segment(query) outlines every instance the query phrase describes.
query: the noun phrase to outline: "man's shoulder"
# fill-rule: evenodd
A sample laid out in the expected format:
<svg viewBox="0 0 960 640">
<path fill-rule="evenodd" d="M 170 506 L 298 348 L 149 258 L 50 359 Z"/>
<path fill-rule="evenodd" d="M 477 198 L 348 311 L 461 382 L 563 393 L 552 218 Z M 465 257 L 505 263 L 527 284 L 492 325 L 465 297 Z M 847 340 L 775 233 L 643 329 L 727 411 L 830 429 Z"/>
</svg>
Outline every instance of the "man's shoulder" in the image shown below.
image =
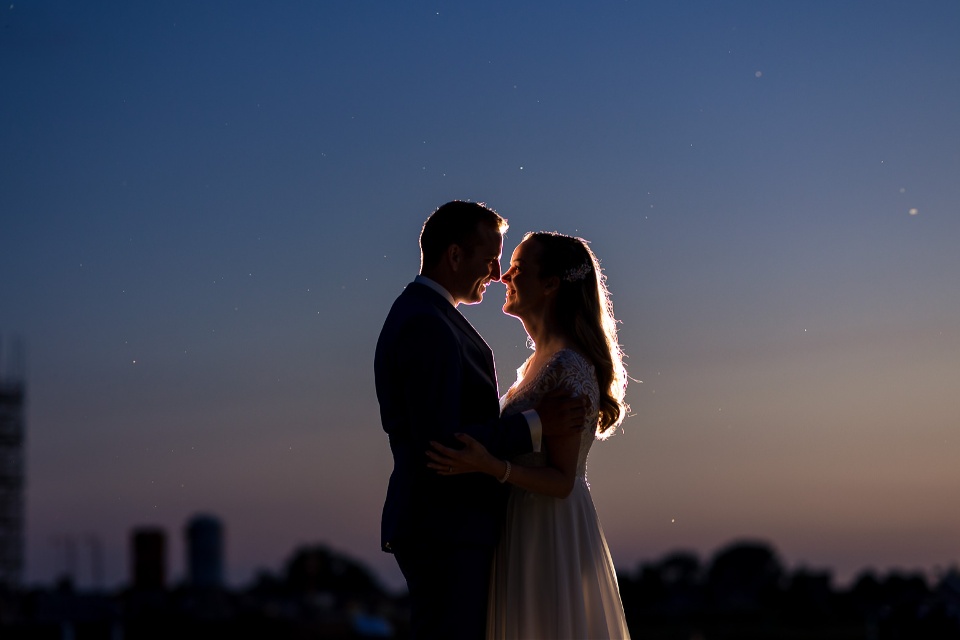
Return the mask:
<svg viewBox="0 0 960 640">
<path fill-rule="evenodd" d="M 377 343 L 376 354 L 377 361 L 389 354 L 412 352 L 439 354 L 460 350 L 462 339 L 462 333 L 443 305 L 452 309 L 448 303 L 435 293 L 427 289 L 428 293 L 439 298 L 442 304 L 437 303 L 418 291 L 405 291 L 398 297 L 385 320 Z M 426 290 L 421 285 L 410 284 L 408 289 L 416 286 Z"/>
<path fill-rule="evenodd" d="M 390 315 L 423 315 L 440 317 L 446 315 L 444 305 L 450 306 L 440 295 L 423 285 L 412 281 L 396 299 L 391 309 Z"/>
<path fill-rule="evenodd" d="M 421 330 L 441 330 L 446 328 L 453 332 L 454 326 L 450 312 L 452 308 L 441 296 L 427 287 L 416 283 L 410 283 L 395 301 L 384 323 L 384 331 L 389 328 L 390 332 L 405 332 Z"/>
</svg>

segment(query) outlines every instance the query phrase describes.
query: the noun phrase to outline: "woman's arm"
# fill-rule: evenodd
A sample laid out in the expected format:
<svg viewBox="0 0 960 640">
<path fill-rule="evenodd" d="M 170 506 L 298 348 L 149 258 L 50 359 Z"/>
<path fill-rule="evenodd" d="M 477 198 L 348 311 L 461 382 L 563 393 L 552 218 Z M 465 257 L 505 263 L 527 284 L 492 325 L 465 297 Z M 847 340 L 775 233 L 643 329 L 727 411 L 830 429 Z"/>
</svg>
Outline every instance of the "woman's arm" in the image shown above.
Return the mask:
<svg viewBox="0 0 960 640">
<path fill-rule="evenodd" d="M 426 452 L 431 461 L 427 465 L 442 475 L 455 475 L 474 472 L 486 473 L 501 481 L 505 481 L 529 491 L 559 498 L 568 497 L 574 485 L 580 444 L 580 432 L 562 436 L 544 437 L 544 447 L 551 465 L 544 467 L 529 467 L 501 460 L 490 454 L 482 444 L 467 434 L 456 434 L 457 439 L 464 443 L 464 448 L 459 450 L 446 447 L 436 442 L 431 442 L 432 449 Z"/>
</svg>

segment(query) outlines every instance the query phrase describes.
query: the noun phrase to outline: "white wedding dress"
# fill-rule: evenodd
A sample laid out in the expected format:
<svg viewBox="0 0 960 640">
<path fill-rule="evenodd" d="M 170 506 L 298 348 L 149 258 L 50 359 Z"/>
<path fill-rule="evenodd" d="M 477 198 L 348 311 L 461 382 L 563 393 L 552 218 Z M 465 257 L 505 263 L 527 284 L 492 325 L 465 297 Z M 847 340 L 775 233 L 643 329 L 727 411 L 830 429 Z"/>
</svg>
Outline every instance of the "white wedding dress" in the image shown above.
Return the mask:
<svg viewBox="0 0 960 640">
<path fill-rule="evenodd" d="M 629 638 L 614 567 L 586 480 L 586 462 L 589 450 L 595 439 L 595 429 L 586 428 L 582 436 L 575 483 L 570 496 L 562 499 L 532 493 L 516 487 L 511 488 L 503 534 L 496 555 L 492 576 L 487 638 L 494 639 Z M 593 408 L 587 417 L 587 424 L 596 425 L 599 391 L 593 365 L 573 350 L 565 349 L 556 353 L 533 380 L 516 383 L 501 401 L 502 413 L 510 414 L 533 408 L 545 393 L 558 388 L 589 396 Z M 514 463 L 529 466 L 546 466 L 546 453 L 532 453 L 513 459 Z"/>
</svg>

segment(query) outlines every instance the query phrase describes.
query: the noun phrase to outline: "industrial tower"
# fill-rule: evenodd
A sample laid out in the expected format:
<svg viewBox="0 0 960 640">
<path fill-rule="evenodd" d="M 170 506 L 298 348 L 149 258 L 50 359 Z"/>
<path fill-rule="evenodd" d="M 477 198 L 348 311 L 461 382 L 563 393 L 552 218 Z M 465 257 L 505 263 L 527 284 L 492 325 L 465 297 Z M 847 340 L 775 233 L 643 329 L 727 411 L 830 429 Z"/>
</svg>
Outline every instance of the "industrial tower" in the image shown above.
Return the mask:
<svg viewBox="0 0 960 640">
<path fill-rule="evenodd" d="M 13 358 L 4 359 L 3 342 L 0 337 L 0 587 L 19 588 L 22 582 L 24 562 L 24 449 L 25 415 L 25 386 L 22 373 L 22 352 L 19 343 L 14 343 Z"/>
</svg>

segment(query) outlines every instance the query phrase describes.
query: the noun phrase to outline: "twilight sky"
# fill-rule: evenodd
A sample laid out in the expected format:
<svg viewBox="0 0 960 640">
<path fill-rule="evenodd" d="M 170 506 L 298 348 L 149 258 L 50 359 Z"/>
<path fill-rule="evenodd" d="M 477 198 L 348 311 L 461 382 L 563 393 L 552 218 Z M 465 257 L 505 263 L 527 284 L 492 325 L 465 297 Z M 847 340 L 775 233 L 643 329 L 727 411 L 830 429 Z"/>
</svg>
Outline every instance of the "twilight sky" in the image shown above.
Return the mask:
<svg viewBox="0 0 960 640">
<path fill-rule="evenodd" d="M 631 416 L 616 437 L 592 449 L 589 471 L 593 493 L 617 567 L 628 570 L 678 548 L 708 556 L 734 538 L 759 538 L 775 544 L 787 566 L 832 569 L 841 584 L 865 568 L 938 570 L 960 562 L 960 286 L 960 4 L 954 1 L 852 2 L 447 2 L 15 2 L 0 8 L 0 332 L 26 344 L 28 393 L 27 581 L 47 584 L 70 566 L 65 540 L 81 545 L 73 569 L 80 587 L 95 581 L 85 539 L 101 540 L 105 587 L 126 583 L 128 532 L 137 525 L 161 525 L 170 533 L 172 580 L 183 576 L 182 526 L 196 511 L 214 512 L 227 523 L 229 581 L 246 585 L 259 568 L 277 570 L 297 545 L 322 541 L 367 563 L 392 587 L 403 583 L 391 558 L 378 550 L 379 514 L 391 463 L 373 389 L 372 354 L 384 314 L 418 267 L 417 233 L 429 211 L 453 198 L 483 201 L 510 219 L 504 263 L 526 230 L 555 230 L 587 237 L 606 268 L 629 359 Z M 493 284 L 484 304 L 464 310 L 495 350 L 502 392 L 527 353 L 521 324 L 500 313 L 504 289 Z"/>
</svg>

